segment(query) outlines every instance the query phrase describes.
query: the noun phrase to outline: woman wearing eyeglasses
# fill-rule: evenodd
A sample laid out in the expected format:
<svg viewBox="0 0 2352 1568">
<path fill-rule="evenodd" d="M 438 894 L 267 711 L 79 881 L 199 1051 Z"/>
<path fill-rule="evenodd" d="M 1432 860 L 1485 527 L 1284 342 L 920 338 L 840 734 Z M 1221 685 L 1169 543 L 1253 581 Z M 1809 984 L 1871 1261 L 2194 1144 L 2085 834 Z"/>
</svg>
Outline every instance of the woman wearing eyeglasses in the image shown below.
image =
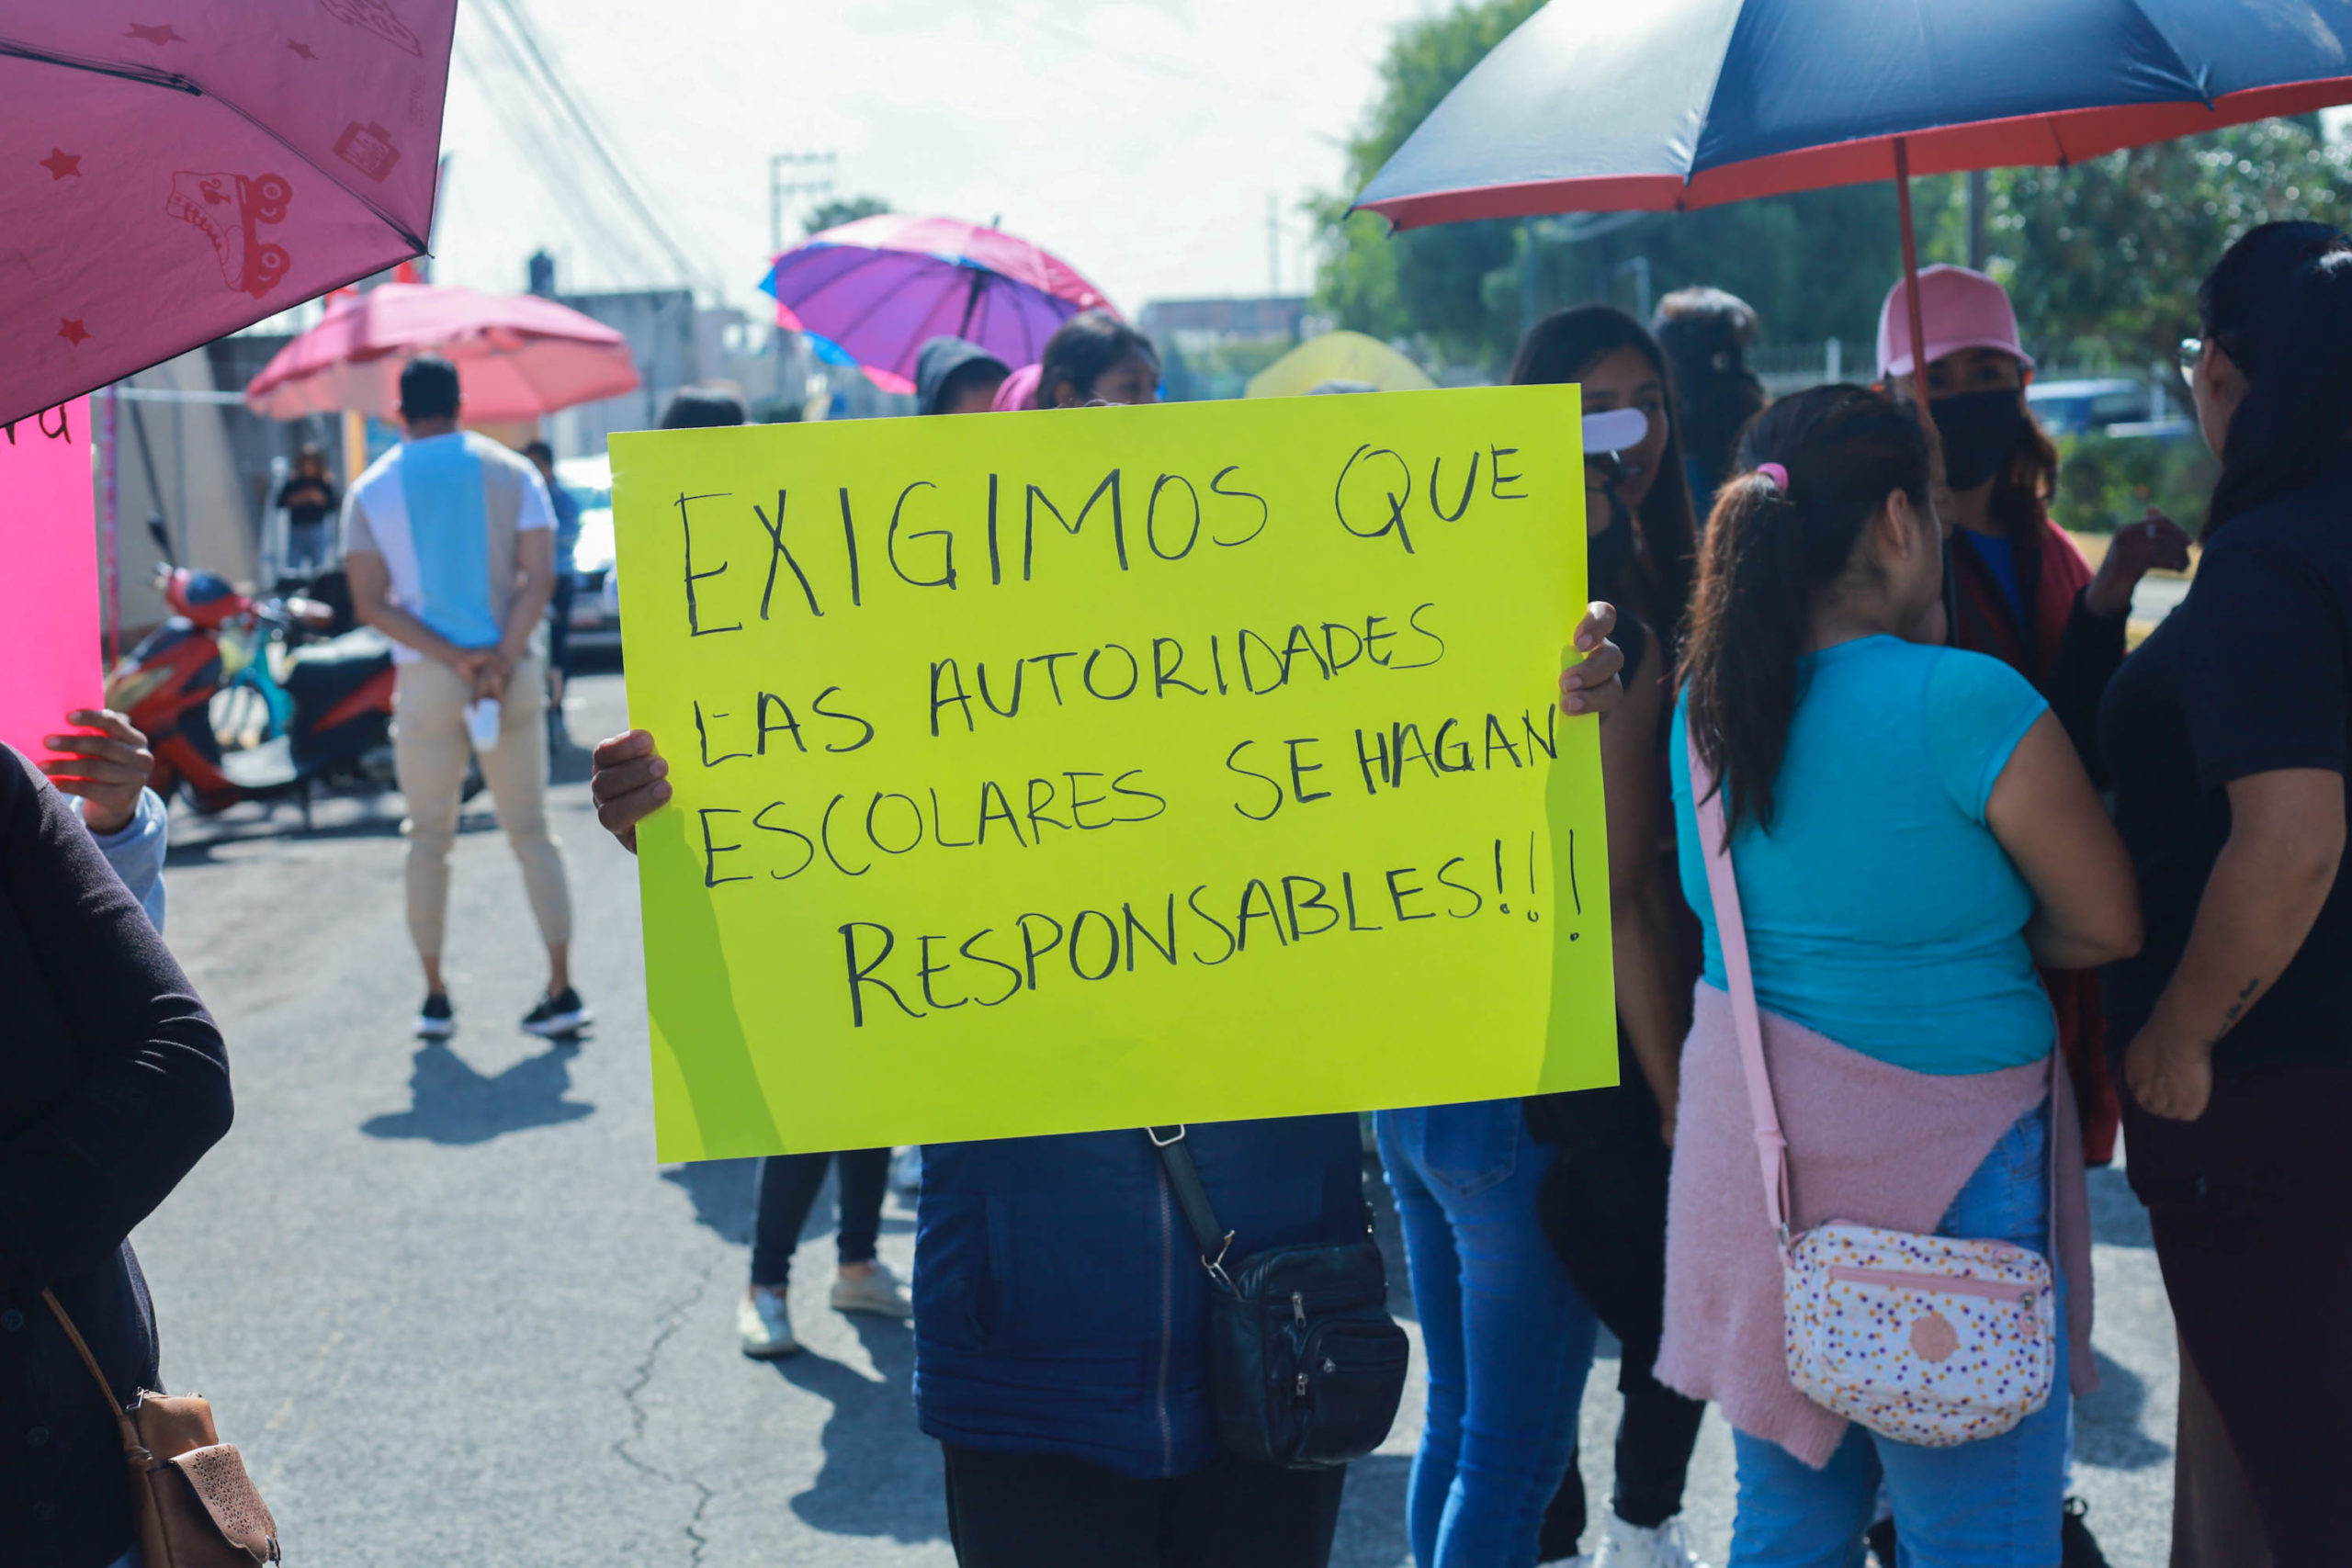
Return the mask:
<svg viewBox="0 0 2352 1568">
<path fill-rule="evenodd" d="M 2100 709 L 2100 742 L 2114 778 L 2117 819 L 2143 887 L 2147 939 L 2140 955 L 2107 970 L 2113 1045 L 2120 1049 L 2132 1185 L 2149 1208 L 2155 1247 L 2184 1346 L 2225 1428 L 2280 1568 L 2343 1562 L 2352 1529 L 2352 895 L 2337 875 L 2346 834 L 2344 775 L 2352 765 L 2352 239 L 2324 224 L 2273 222 L 2232 245 L 2199 289 L 2202 338 L 2190 383 L 2201 432 L 2222 463 L 2203 533 L 2204 553 L 2188 598 L 2120 671 Z"/>
</svg>

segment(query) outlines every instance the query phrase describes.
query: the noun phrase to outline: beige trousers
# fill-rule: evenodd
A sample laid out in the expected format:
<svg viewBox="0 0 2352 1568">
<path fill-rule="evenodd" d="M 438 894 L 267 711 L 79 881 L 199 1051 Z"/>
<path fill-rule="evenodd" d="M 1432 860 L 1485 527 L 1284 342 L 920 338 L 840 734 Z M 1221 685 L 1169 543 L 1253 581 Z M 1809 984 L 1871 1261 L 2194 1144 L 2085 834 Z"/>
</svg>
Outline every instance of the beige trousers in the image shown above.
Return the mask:
<svg viewBox="0 0 2352 1568">
<path fill-rule="evenodd" d="M 435 660 L 400 665 L 394 704 L 395 761 L 398 782 L 408 806 L 407 908 L 412 938 L 421 957 L 437 958 L 442 953 L 448 888 L 448 858 L 456 835 L 471 744 L 464 715 L 471 692 L 458 671 Z M 526 892 L 544 941 L 551 944 L 570 942 L 571 902 L 558 843 L 548 830 L 544 807 L 548 774 L 543 659 L 534 656 L 516 667 L 507 687 L 498 743 L 480 760 L 501 823 L 521 866 Z"/>
</svg>

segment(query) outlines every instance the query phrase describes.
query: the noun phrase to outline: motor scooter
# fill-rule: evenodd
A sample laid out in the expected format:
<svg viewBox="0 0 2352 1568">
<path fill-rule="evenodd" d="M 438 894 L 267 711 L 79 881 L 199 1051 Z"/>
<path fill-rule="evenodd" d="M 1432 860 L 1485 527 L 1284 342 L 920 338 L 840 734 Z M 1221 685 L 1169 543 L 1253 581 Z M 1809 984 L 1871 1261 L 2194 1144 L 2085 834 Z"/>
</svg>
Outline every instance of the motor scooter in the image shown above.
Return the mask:
<svg viewBox="0 0 2352 1568">
<path fill-rule="evenodd" d="M 183 790 L 198 812 L 209 816 L 247 800 L 297 799 L 308 831 L 314 791 L 321 784 L 392 787 L 395 782 L 390 735 L 394 678 L 390 641 L 370 626 L 326 637 L 335 616 L 329 606 L 299 595 L 246 596 L 217 574 L 176 563 L 160 518 L 150 518 L 149 528 L 163 555 L 157 583 L 173 615 L 122 658 L 106 680 L 106 701 L 144 733 L 156 761 L 150 783 L 165 800 Z"/>
</svg>

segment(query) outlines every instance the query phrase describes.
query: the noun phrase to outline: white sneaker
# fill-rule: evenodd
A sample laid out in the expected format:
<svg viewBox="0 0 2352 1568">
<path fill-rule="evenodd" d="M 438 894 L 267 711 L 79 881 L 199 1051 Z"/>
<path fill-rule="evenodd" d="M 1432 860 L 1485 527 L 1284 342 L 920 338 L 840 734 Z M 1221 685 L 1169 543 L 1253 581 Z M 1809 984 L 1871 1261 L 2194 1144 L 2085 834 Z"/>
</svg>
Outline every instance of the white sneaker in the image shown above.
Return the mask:
<svg viewBox="0 0 2352 1568">
<path fill-rule="evenodd" d="M 753 1285 L 738 1305 L 738 1328 L 744 1355 L 756 1359 L 774 1359 L 790 1355 L 799 1348 L 790 1323 L 784 1291 Z"/>
<path fill-rule="evenodd" d="M 1607 1518 L 1599 1550 L 1592 1556 L 1593 1568 L 1708 1568 L 1691 1551 L 1683 1534 L 1679 1515 L 1655 1529 L 1638 1528 L 1611 1514 Z"/>
<path fill-rule="evenodd" d="M 831 1304 L 835 1310 L 846 1313 L 863 1313 L 899 1319 L 911 1318 L 912 1311 L 910 1301 L 887 1267 L 876 1261 L 871 1272 L 860 1277 L 837 1276 L 831 1291 Z"/>
</svg>

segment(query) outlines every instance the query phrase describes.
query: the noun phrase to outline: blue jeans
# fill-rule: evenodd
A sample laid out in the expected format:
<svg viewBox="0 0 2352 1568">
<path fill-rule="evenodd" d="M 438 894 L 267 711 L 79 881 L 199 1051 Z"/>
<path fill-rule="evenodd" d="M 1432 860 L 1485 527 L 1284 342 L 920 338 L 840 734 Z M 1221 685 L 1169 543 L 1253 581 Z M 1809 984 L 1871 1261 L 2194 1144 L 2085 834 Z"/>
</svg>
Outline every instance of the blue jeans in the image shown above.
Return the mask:
<svg viewBox="0 0 2352 1568">
<path fill-rule="evenodd" d="M 1399 1212 L 1413 1295 L 1423 1335 L 1428 1380 L 1426 1417 L 1408 1493 L 1408 1534 L 1419 1568 L 1526 1568 L 1535 1562 L 1540 1519 L 1574 1452 L 1580 1400 L 1595 1342 L 1598 1321 L 1573 1286 L 1539 1224 L 1535 1199 L 1555 1151 L 1527 1133 L 1519 1100 L 1378 1112 L 1374 1122 L 1380 1152 Z"/>
<path fill-rule="evenodd" d="M 1815 1471 L 1770 1441 L 1735 1431 L 1738 1500 L 1729 1568 L 1857 1568 L 1865 1560 L 1861 1534 L 1871 1522 L 1882 1478 L 1894 1506 L 1902 1568 L 2054 1568 L 2061 1561 L 2060 1532 L 2070 1427 L 2069 1349 L 2064 1330 L 2066 1281 L 2057 1277 L 2059 1331 L 2052 1392 L 2044 1406 L 2004 1435 L 1951 1448 L 1931 1449 L 1890 1440 L 1853 1425 L 1824 1470 Z M 1949 1237 L 2001 1239 L 2046 1254 L 2049 1192 L 2047 1105 L 2020 1119 L 2005 1134 L 1952 1201 L 1938 1230 Z"/>
</svg>

